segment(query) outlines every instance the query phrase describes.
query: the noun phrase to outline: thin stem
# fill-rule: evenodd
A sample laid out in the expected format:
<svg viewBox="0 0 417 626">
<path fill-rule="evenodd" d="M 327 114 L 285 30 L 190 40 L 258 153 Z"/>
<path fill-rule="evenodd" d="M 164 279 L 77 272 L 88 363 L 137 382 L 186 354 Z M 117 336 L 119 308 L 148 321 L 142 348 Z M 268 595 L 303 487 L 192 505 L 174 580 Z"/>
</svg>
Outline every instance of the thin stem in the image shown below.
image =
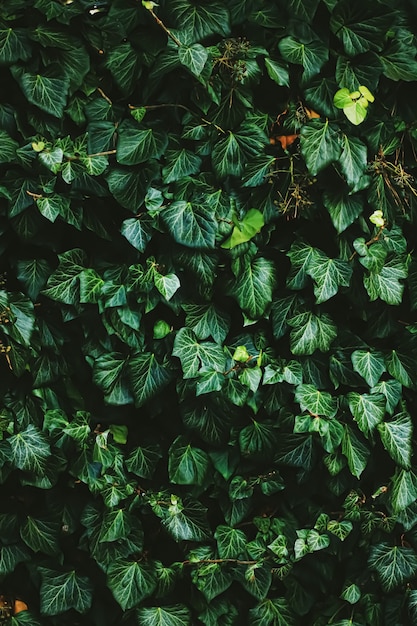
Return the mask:
<svg viewBox="0 0 417 626">
<path fill-rule="evenodd" d="M 148 10 L 157 23 L 165 32 L 168 36 L 168 37 L 172 39 L 177 46 L 181 48 L 182 44 L 175 35 L 174 36 L 171 32 L 160 19 L 155 13 L 152 8 L 148 8 Z"/>
<path fill-rule="evenodd" d="M 167 108 L 169 107 L 182 109 L 193 115 L 197 114 L 186 106 L 181 104 L 171 103 L 163 103 L 161 104 L 151 105 L 147 105 L 139 106 L 129 105 L 129 108 L 133 110 L 139 108 L 143 108 L 150 111 L 155 110 L 162 108 Z M 224 134 L 227 132 L 219 126 L 213 122 L 203 117 L 199 116 L 202 122 L 209 125 L 213 126 L 216 130 Z"/>
<path fill-rule="evenodd" d="M 116 154 L 116 149 L 112 149 L 114 150 L 110 150 L 87 155 L 87 159 L 88 158 L 111 155 Z"/>
<path fill-rule="evenodd" d="M 192 565 L 209 564 L 213 564 L 232 563 L 242 565 L 255 565 L 259 561 L 251 560 L 243 560 L 228 558 L 222 559 L 204 559 L 197 561 L 193 561 L 187 560 L 182 562 L 183 565 Z"/>
</svg>

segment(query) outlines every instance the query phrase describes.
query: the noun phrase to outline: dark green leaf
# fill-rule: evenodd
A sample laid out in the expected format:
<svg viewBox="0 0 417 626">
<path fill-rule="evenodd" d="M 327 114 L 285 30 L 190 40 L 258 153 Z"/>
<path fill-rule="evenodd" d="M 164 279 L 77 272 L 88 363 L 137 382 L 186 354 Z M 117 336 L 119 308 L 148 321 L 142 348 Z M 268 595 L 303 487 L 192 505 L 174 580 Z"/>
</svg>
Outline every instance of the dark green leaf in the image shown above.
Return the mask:
<svg viewBox="0 0 417 626">
<path fill-rule="evenodd" d="M 414 577 L 417 571 L 417 556 L 412 548 L 399 546 L 391 546 L 387 543 L 379 543 L 372 547 L 370 552 L 369 563 L 370 568 L 376 571 L 380 580 L 382 587 L 385 592 L 390 592 L 409 580 Z"/>
<path fill-rule="evenodd" d="M 134 561 L 129 561 L 121 559 L 117 562 L 112 563 L 107 570 L 107 583 L 115 599 L 123 610 L 129 609 L 136 606 L 145 598 L 151 596 L 156 587 L 156 581 L 155 570 L 152 564 L 143 563 Z"/>
<path fill-rule="evenodd" d="M 191 622 L 191 617 L 188 609 L 183 605 L 177 605 L 165 606 L 143 607 L 137 610 L 137 617 L 139 626 L 190 626 Z"/>
<path fill-rule="evenodd" d="M 203 485 L 209 469 L 210 461 L 206 452 L 188 443 L 183 436 L 178 436 L 172 444 L 169 450 L 169 454 L 168 469 L 170 481 L 175 484 L 190 484 Z"/>
<path fill-rule="evenodd" d="M 336 132 L 330 124 L 328 120 L 324 121 L 320 119 L 311 121 L 301 129 L 301 138 L 300 140 L 301 150 L 306 162 L 309 172 L 314 176 L 332 163 L 339 160 L 341 153 L 341 147 Z"/>
<path fill-rule="evenodd" d="M 128 369 L 131 382 L 131 386 L 136 406 L 139 407 L 157 394 L 167 385 L 171 378 L 171 374 L 167 367 L 160 364 L 154 354 L 150 353 L 143 353 L 133 356 L 128 363 Z"/>
<path fill-rule="evenodd" d="M 214 211 L 206 205 L 198 205 L 185 201 L 179 200 L 172 203 L 161 211 L 161 217 L 173 239 L 183 245 L 192 248 L 199 248 L 206 249 L 214 248 L 215 242 L 215 237 L 218 227 Z"/>
<path fill-rule="evenodd" d="M 79 575 L 74 570 L 67 573 L 61 573 L 45 567 L 41 567 L 41 613 L 44 615 L 58 615 L 70 609 L 74 609 L 80 613 L 84 613 L 90 608 L 92 600 L 92 587 L 90 582 L 87 577 Z"/>
</svg>

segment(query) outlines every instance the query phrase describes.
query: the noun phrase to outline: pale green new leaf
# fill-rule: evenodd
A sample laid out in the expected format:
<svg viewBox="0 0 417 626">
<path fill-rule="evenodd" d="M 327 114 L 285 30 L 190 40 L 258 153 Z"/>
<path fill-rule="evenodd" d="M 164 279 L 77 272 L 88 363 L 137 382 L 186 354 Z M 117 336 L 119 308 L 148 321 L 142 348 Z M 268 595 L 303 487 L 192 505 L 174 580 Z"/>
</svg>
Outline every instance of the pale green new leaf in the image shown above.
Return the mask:
<svg viewBox="0 0 417 626">
<path fill-rule="evenodd" d="M 300 143 L 302 155 L 304 156 L 308 170 L 314 176 L 331 164 L 339 160 L 341 152 L 341 146 L 336 132 L 330 124 L 328 120 L 315 119 L 302 127 L 300 134 Z"/>
<path fill-rule="evenodd" d="M 170 605 L 147 607 L 140 608 L 137 612 L 138 626 L 190 626 L 191 622 L 191 618 L 189 610 L 186 606 L 178 604 L 179 605 Z"/>
<path fill-rule="evenodd" d="M 171 482 L 175 484 L 192 485 L 203 485 L 209 469 L 210 464 L 210 460 L 206 452 L 201 449 L 191 445 L 181 434 L 171 445 L 169 450 L 168 467 L 169 478 Z"/>
<path fill-rule="evenodd" d="M 395 589 L 415 576 L 417 572 L 417 556 L 412 548 L 403 546 L 391 546 L 385 542 L 381 542 L 371 547 L 370 555 L 368 563 L 370 568 L 376 571 L 384 591 L 388 593 Z"/>
<path fill-rule="evenodd" d="M 404 468 L 409 468 L 411 463 L 411 457 L 412 449 L 411 444 L 412 440 L 413 428 L 411 417 L 408 413 L 403 412 L 394 416 L 392 420 L 383 422 L 378 425 L 378 430 L 384 447 L 394 461 Z"/>
<path fill-rule="evenodd" d="M 386 371 L 386 368 L 384 356 L 381 352 L 368 350 L 355 350 L 351 355 L 353 369 L 360 374 L 370 387 L 374 387 L 380 379 L 382 374 Z"/>
<path fill-rule="evenodd" d="M 107 571 L 107 584 L 113 595 L 123 611 L 136 606 L 145 598 L 151 596 L 155 589 L 157 584 L 154 565 L 150 563 L 135 561 L 128 561 L 123 559 L 119 559 L 111 564 Z"/>
<path fill-rule="evenodd" d="M 294 355 L 311 355 L 317 350 L 323 352 L 327 352 L 337 335 L 337 330 L 336 326 L 330 317 L 326 314 L 317 315 L 311 312 L 306 312 L 295 315 L 288 320 L 288 324 L 292 329 L 290 334 L 291 350 Z"/>
<path fill-rule="evenodd" d="M 295 399 L 300 405 L 302 411 L 307 411 L 314 415 L 321 415 L 330 418 L 335 417 L 337 410 L 337 400 L 331 396 L 331 394 L 327 392 L 318 390 L 314 385 L 306 384 L 301 384 L 296 388 Z"/>
<path fill-rule="evenodd" d="M 373 432 L 377 425 L 381 423 L 384 418 L 385 412 L 385 397 L 381 394 L 360 394 L 356 392 L 348 392 L 347 397 L 350 410 L 356 421 L 360 429 L 367 437 Z"/>
<path fill-rule="evenodd" d="M 40 608 L 43 615 L 59 615 L 70 609 L 74 609 L 80 613 L 85 613 L 90 608 L 92 601 L 92 587 L 88 578 L 78 574 L 74 571 L 63 573 L 44 567 L 40 568 L 41 578 L 41 586 L 40 590 L 41 604 Z"/>
</svg>

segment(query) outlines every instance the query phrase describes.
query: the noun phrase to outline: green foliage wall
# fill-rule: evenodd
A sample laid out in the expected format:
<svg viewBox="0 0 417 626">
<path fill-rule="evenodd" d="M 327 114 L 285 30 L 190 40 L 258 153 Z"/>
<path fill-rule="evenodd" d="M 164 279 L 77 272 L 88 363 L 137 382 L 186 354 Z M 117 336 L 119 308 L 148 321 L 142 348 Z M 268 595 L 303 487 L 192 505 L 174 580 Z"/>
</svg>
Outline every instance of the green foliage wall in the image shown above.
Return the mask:
<svg viewBox="0 0 417 626">
<path fill-rule="evenodd" d="M 416 110 L 416 4 L 411 0 L 192 0 L 90 2 L 83 0 L 3 0 L 0 6 L 0 325 L 1 410 L 0 591 L 23 598 L 30 610 L 6 617 L 9 625 L 262 626 L 398 626 L 417 623 L 417 487 L 415 418 L 417 409 Z"/>
</svg>

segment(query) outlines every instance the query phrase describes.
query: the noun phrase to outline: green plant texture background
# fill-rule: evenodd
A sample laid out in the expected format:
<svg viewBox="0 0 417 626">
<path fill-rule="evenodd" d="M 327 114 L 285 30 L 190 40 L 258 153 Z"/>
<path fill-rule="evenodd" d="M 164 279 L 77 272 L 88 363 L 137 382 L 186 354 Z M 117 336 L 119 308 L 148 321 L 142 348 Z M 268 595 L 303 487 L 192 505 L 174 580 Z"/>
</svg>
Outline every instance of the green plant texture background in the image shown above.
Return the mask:
<svg viewBox="0 0 417 626">
<path fill-rule="evenodd" d="M 416 466 L 417 358 L 416 159 L 417 7 L 413 0 L 161 0 L 159 4 L 131 0 L 2 0 L 0 7 L 0 391 L 0 592 L 23 599 L 29 607 L 4 621 L 10 626 L 402 626 L 417 623 L 417 471 Z M 337 109 L 333 99 L 341 89 L 345 99 Z"/>
</svg>

